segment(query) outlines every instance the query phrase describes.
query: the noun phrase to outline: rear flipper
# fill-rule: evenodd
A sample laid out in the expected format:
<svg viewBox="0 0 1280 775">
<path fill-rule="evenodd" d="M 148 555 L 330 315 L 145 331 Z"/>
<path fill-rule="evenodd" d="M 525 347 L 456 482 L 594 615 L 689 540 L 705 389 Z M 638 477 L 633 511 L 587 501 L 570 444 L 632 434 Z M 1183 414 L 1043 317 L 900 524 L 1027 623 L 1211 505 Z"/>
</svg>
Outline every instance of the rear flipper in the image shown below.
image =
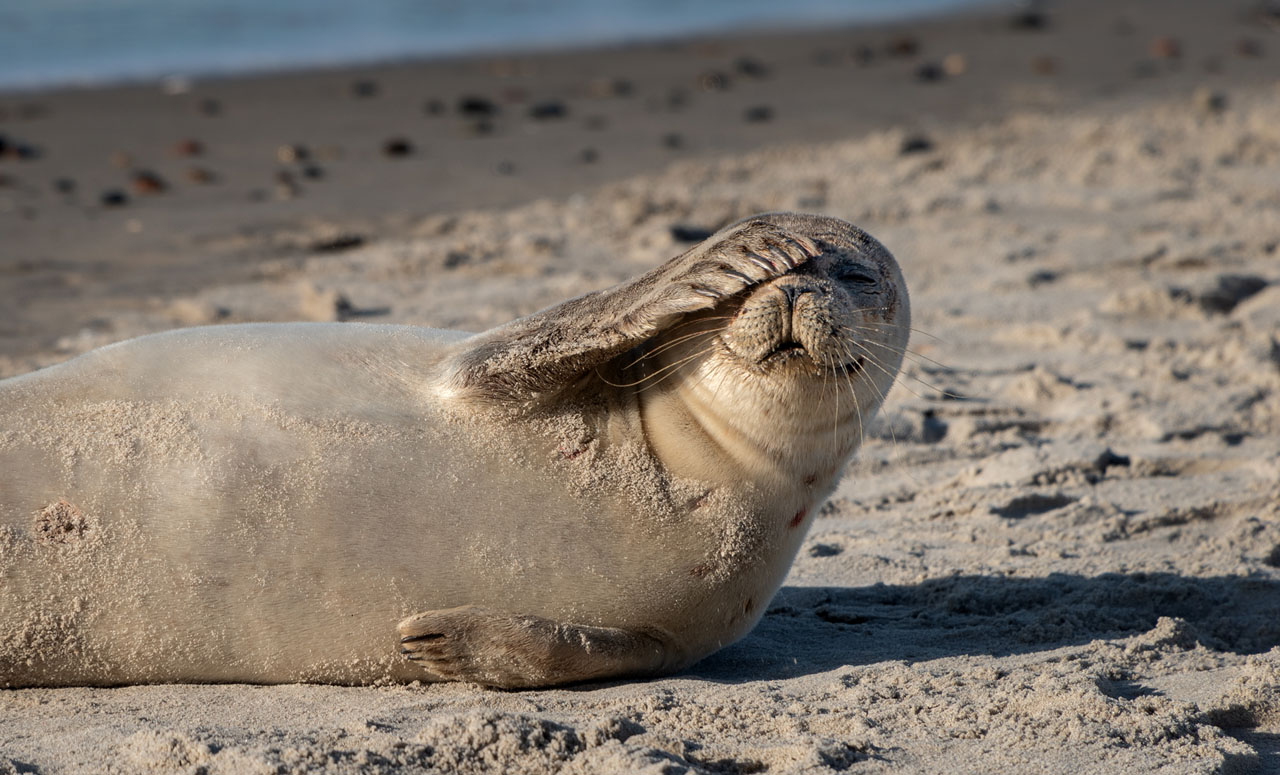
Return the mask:
<svg viewBox="0 0 1280 775">
<path fill-rule="evenodd" d="M 670 661 L 667 647 L 655 636 L 623 629 L 569 624 L 534 616 L 512 615 L 477 606 L 427 611 L 407 618 L 398 625 L 402 654 L 434 675 L 446 680 L 468 681 L 499 688 L 530 688 L 612 677 L 656 674 L 668 668 Z"/>
</svg>

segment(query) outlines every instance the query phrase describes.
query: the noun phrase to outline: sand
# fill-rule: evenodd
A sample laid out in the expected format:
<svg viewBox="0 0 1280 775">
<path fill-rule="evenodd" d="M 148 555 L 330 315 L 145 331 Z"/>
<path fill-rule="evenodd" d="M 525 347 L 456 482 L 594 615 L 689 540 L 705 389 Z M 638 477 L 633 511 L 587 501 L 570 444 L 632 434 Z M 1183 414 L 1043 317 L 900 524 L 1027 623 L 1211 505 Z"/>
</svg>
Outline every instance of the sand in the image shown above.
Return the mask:
<svg viewBox="0 0 1280 775">
<path fill-rule="evenodd" d="M 633 275 L 682 250 L 684 236 L 760 210 L 793 209 L 829 213 L 861 224 L 895 252 L 911 287 L 916 332 L 905 373 L 759 627 L 746 639 L 672 678 L 509 694 L 456 684 L 344 688 L 317 686 L 171 686 L 0 692 L 0 772 L 815 772 L 1280 773 L 1280 98 L 1274 36 L 1243 4 L 1134 3 L 1122 9 L 1084 1 L 1055 13 L 1045 32 L 1010 30 L 1003 15 L 913 27 L 925 46 L 913 59 L 813 64 L 837 33 L 787 37 L 790 48 L 725 40 L 709 61 L 693 45 L 533 60 L 548 72 L 587 60 L 606 73 L 647 56 L 675 63 L 650 78 L 690 79 L 747 51 L 774 69 L 748 96 L 692 91 L 697 106 L 718 96 L 779 105 L 762 139 L 725 104 L 677 130 L 703 139 L 659 164 L 661 130 L 689 117 L 654 114 L 643 150 L 612 160 L 605 129 L 532 140 L 507 108 L 505 135 L 519 175 L 500 175 L 460 139 L 454 178 L 423 158 L 415 180 L 375 153 L 284 200 L 269 191 L 275 162 L 229 169 L 217 190 L 179 188 L 114 209 L 64 205 L 24 187 L 0 189 L 6 200 L 0 375 L 16 374 L 122 338 L 183 325 L 252 320 L 363 319 L 477 330 Z M 57 107 L 46 119 L 9 119 L 0 132 L 47 137 L 47 159 L 0 164 L 0 174 L 35 181 L 58 159 L 53 124 L 70 112 L 174 97 L 127 90 L 5 98 Z M 815 129 L 829 69 L 876 84 L 884 103 L 868 118 Z M 348 73 L 224 83 L 227 119 L 240 96 L 303 82 L 332 90 Z M 614 129 L 643 113 L 656 79 L 610 109 Z M 961 52 L 966 72 L 918 84 L 916 67 Z M 226 143 L 273 153 L 277 140 L 241 128 Z M 578 163 L 572 156 L 586 132 L 599 132 L 597 163 Z M 261 173 L 269 194 L 253 202 L 238 176 Z M 438 80 L 438 91 L 480 89 L 478 82 Z M 882 47 L 897 30 L 858 32 Z M 1009 45 L 959 47 L 984 35 Z M 386 85 L 412 67 L 377 71 Z M 426 204 L 394 200 L 418 187 Z"/>
</svg>

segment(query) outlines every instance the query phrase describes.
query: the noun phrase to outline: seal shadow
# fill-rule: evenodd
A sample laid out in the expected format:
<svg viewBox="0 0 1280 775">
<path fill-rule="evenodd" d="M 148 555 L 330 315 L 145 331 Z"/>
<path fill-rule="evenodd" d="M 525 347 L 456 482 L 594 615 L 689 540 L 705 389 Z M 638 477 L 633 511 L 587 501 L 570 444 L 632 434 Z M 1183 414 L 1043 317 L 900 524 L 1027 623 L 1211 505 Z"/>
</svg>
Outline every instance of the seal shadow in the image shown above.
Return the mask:
<svg viewBox="0 0 1280 775">
<path fill-rule="evenodd" d="M 967 655 L 1007 656 L 1085 644 L 1093 640 L 1123 638 L 1151 630 L 1163 616 L 1176 620 L 1173 638 L 1188 648 L 1198 642 L 1212 649 L 1248 654 L 1265 652 L 1280 643 L 1280 581 L 1248 576 L 1189 577 L 1171 573 L 1109 573 L 1096 576 L 1054 574 L 1036 579 L 970 575 L 931 580 L 915 585 L 876 585 L 858 588 L 785 586 L 779 591 L 759 624 L 746 638 L 685 670 L 681 675 L 724 683 L 779 679 L 892 660 L 912 662 Z"/>
</svg>

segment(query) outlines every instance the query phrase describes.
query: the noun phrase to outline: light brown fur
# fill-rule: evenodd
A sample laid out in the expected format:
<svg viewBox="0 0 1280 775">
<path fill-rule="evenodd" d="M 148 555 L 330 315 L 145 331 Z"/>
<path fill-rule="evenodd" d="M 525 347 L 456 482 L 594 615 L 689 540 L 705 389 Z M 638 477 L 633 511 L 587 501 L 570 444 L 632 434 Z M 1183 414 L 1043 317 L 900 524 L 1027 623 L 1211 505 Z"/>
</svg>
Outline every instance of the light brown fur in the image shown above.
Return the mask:
<svg viewBox="0 0 1280 775">
<path fill-rule="evenodd" d="M 383 680 L 467 680 L 510 688 L 678 670 L 748 632 L 781 582 L 814 512 L 831 490 L 901 362 L 909 319 L 905 286 L 891 255 L 864 233 L 837 219 L 774 213 L 737 223 L 648 274 L 474 336 L 406 327 L 327 324 L 227 326 L 166 333 L 108 347 L 62 365 L 0 383 L 0 686 L 195 681 L 368 683 Z"/>
</svg>

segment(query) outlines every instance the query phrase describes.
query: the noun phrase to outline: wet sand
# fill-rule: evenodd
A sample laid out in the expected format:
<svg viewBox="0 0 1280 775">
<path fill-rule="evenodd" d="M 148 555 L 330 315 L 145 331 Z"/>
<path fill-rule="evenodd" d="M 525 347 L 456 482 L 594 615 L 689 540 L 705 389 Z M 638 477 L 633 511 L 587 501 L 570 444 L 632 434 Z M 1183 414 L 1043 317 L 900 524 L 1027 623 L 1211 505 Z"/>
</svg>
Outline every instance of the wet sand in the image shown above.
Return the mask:
<svg viewBox="0 0 1280 775">
<path fill-rule="evenodd" d="M 631 48 L 198 82 L 176 95 L 151 87 L 0 96 L 0 135 L 38 150 L 37 159 L 1 159 L 0 375 L 17 374 L 123 338 L 182 325 L 259 320 L 375 320 L 477 330 L 636 274 L 677 253 L 699 233 L 755 211 L 793 209 L 829 213 L 861 224 L 895 252 L 910 283 L 917 330 L 906 372 L 761 624 L 748 638 L 674 678 L 514 694 L 450 684 L 369 688 L 190 686 L 0 692 L 0 772 L 379 772 L 427 770 L 470 772 L 1280 772 L 1280 150 L 1280 40 L 1249 3 L 1139 2 L 1118 5 L 1087 0 L 1051 9 L 1042 29 L 1003 12 L 885 28 L 696 41 Z M 123 206 L 100 203 L 109 188 L 126 194 Z"/>
</svg>

